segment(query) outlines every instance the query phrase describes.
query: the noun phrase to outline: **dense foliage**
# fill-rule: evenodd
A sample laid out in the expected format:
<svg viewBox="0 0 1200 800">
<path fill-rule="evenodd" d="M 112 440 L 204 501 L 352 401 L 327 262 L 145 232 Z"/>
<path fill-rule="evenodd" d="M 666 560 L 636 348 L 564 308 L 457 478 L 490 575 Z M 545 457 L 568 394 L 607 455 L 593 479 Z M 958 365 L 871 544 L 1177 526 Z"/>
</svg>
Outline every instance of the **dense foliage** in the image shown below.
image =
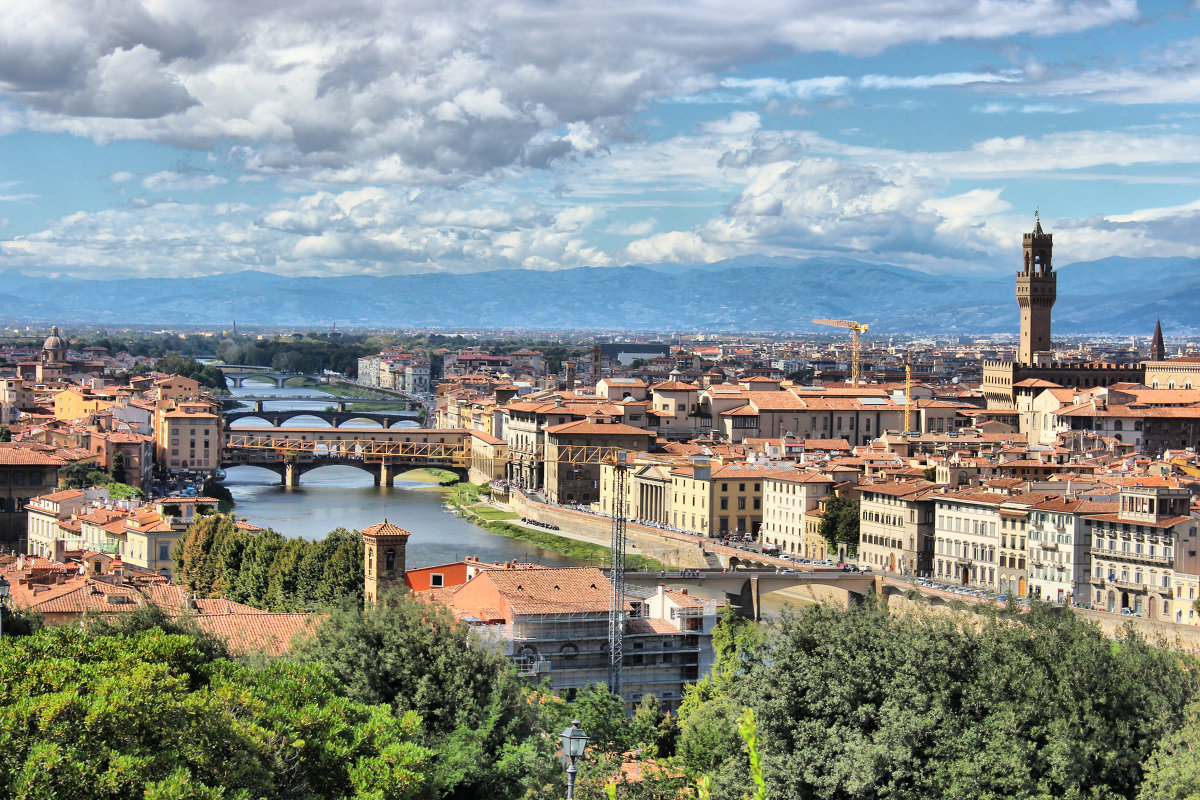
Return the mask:
<svg viewBox="0 0 1200 800">
<path fill-rule="evenodd" d="M 752 708 L 758 718 L 765 776 L 771 798 L 898 800 L 933 798 L 1044 800 L 1051 798 L 1135 798 L 1142 781 L 1143 767 L 1161 736 L 1179 725 L 1183 710 L 1200 689 L 1194 661 L 1150 645 L 1131 633 L 1116 643 L 1070 613 L 1058 616 L 1042 610 L 974 625 L 938 617 L 898 617 L 868 606 L 845 613 L 822 606 L 783 616 L 762 640 L 723 654 L 717 676 L 695 687 L 682 716 L 680 751 L 693 765 L 714 775 L 714 798 L 740 798 L 745 790 L 746 760 L 736 747 L 736 720 L 741 708 Z"/>
<path fill-rule="evenodd" d="M 847 556 L 853 556 L 857 553 L 860 535 L 859 500 L 836 495 L 829 498 L 820 524 L 819 533 L 826 541 L 830 553 L 841 553 L 844 549 Z"/>
<path fill-rule="evenodd" d="M 233 517 L 217 514 L 196 520 L 178 541 L 173 552 L 178 581 L 199 597 L 224 597 L 262 609 L 279 612 L 309 611 L 329 608 L 342 603 L 362 604 L 364 595 L 362 536 L 358 532 L 337 528 L 321 540 L 287 539 L 270 528 L 254 534 L 238 528 Z"/>
<path fill-rule="evenodd" d="M 432 753 L 415 742 L 421 724 L 417 714 L 394 716 L 386 707 L 364 705 L 338 695 L 331 673 L 319 664 L 276 663 L 258 670 L 206 655 L 189 636 L 154 630 L 123 636 L 93 635 L 69 626 L 0 641 L 0 783 L 4 796 L 16 798 L 284 798 L 417 798 L 427 796 Z"/>
<path fill-rule="evenodd" d="M 144 498 L 145 494 L 142 490 L 128 485 L 110 473 L 98 468 L 95 462 L 76 461 L 60 468 L 58 474 L 58 483 L 61 488 L 77 489 L 98 488 L 105 488 L 109 490 L 109 496 L 114 499 Z M 123 463 L 120 472 L 124 472 Z M 114 459 L 114 473 L 116 464 Z"/>
</svg>

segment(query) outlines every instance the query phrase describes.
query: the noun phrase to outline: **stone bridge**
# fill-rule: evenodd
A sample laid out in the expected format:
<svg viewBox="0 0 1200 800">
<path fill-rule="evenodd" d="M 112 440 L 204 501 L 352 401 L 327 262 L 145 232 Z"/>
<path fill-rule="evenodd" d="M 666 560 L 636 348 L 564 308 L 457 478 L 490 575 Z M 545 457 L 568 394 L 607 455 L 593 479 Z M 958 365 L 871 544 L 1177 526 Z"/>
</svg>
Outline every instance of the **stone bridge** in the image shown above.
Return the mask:
<svg viewBox="0 0 1200 800">
<path fill-rule="evenodd" d="M 760 599 L 763 592 L 817 585 L 835 590 L 828 599 L 844 600 L 846 605 L 879 591 L 881 581 L 871 573 L 846 572 L 833 568 L 778 573 L 774 570 L 738 569 L 707 569 L 665 573 L 626 571 L 625 579 L 627 584 L 654 587 L 661 584 L 671 587 L 695 586 L 723 592 L 731 605 L 744 615 L 755 620 L 760 619 Z"/>
<path fill-rule="evenodd" d="M 309 409 L 267 410 L 251 410 L 239 409 L 225 412 L 223 416 L 227 425 L 246 419 L 261 419 L 277 429 L 285 422 L 296 417 L 308 416 L 322 420 L 337 428 L 352 420 L 365 420 L 379 423 L 385 429 L 400 421 L 411 421 L 420 419 L 420 413 L 413 411 L 362 411 L 346 410 L 342 402 L 337 410 Z"/>
<path fill-rule="evenodd" d="M 297 373 L 293 373 L 272 371 L 268 369 L 254 370 L 243 367 L 233 367 L 229 365 L 219 366 L 227 380 L 235 388 L 242 388 L 246 379 L 253 379 L 257 382 L 269 381 L 277 388 L 284 388 L 288 380 L 303 379 L 307 381 L 320 383 L 327 382 L 326 376 Z"/>
<path fill-rule="evenodd" d="M 356 429 L 322 428 L 275 428 L 226 430 L 221 467 L 256 466 L 276 472 L 285 486 L 297 486 L 301 475 L 319 467 L 337 465 L 354 467 L 371 473 L 379 485 L 393 485 L 396 474 L 423 467 L 449 470 L 466 479 L 472 464 L 472 455 L 475 439 L 469 431 L 407 428 Z"/>
</svg>

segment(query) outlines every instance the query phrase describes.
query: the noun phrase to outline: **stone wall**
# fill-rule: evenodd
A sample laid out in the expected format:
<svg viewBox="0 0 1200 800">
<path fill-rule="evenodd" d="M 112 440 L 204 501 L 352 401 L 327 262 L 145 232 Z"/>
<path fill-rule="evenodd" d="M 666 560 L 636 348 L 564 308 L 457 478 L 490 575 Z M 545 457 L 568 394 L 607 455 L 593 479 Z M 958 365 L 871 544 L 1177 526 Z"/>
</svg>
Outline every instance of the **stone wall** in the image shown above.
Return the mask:
<svg viewBox="0 0 1200 800">
<path fill-rule="evenodd" d="M 590 542 L 607 547 L 611 544 L 611 519 L 592 514 L 555 507 L 531 501 L 517 491 L 508 497 L 510 507 L 520 516 L 559 526 L 559 530 L 552 532 L 568 538 Z M 640 555 L 656 559 L 670 566 L 691 569 L 708 567 L 702 543 L 673 538 L 636 524 L 626 524 L 627 545 L 626 555 Z"/>
</svg>

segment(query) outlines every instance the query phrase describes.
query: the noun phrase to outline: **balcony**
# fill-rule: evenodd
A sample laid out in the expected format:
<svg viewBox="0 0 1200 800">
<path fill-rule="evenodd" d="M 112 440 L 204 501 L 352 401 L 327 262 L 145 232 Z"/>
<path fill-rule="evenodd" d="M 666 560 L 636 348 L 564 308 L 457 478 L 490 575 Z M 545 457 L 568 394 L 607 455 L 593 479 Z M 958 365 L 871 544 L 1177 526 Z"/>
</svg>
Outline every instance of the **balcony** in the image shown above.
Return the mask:
<svg viewBox="0 0 1200 800">
<path fill-rule="evenodd" d="M 1144 553 L 1125 552 L 1108 550 L 1092 547 L 1090 551 L 1091 555 L 1111 560 L 1125 562 L 1136 562 L 1159 565 L 1173 565 L 1173 556 L 1158 554 L 1152 555 Z"/>
</svg>

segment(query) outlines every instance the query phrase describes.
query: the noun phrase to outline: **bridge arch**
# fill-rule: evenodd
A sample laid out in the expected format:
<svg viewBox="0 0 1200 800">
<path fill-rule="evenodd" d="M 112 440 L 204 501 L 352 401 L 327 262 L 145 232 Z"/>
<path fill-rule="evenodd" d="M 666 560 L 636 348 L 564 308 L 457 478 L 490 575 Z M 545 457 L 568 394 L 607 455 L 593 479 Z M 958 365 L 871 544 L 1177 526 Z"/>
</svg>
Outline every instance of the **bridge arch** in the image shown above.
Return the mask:
<svg viewBox="0 0 1200 800">
<path fill-rule="evenodd" d="M 272 426 L 272 421 L 268 412 L 246 412 L 242 413 L 226 415 L 226 423 L 229 428 L 233 428 L 238 423 L 248 420 L 258 420 L 266 426 Z M 251 429 L 257 426 L 242 426 L 246 429 Z"/>
</svg>

